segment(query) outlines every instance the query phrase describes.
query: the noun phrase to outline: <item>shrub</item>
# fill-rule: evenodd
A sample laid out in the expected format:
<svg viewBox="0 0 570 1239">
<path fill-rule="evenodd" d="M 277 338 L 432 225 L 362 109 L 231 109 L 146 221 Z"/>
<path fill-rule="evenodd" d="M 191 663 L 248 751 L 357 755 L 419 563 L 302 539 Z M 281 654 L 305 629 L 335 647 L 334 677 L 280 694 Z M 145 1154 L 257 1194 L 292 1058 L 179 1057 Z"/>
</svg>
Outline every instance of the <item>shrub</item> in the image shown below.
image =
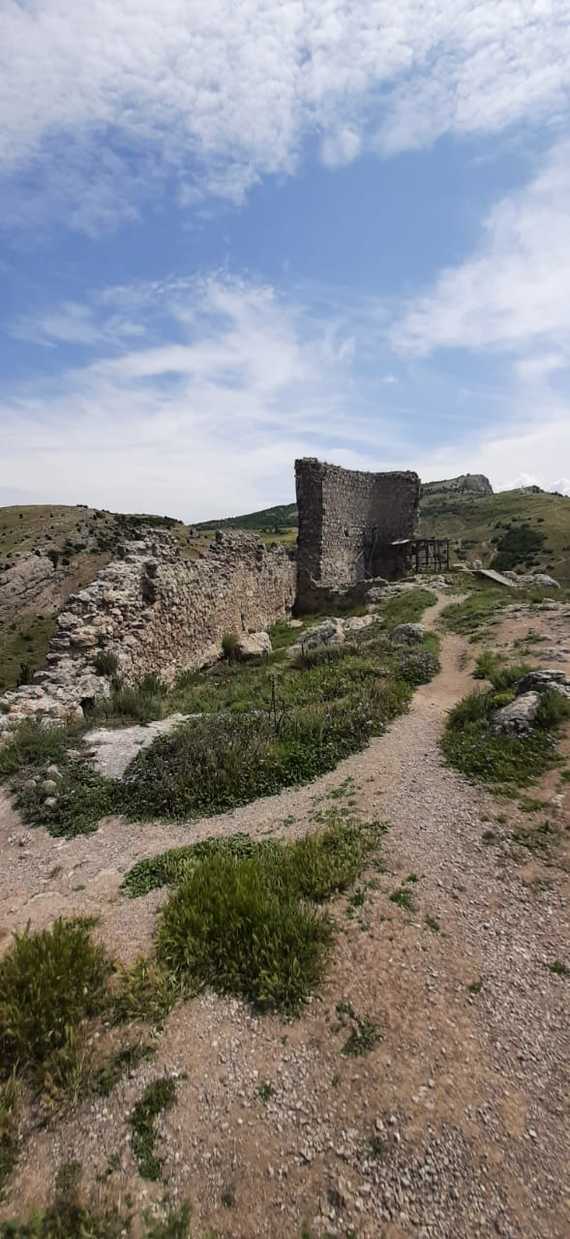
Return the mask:
<svg viewBox="0 0 570 1239">
<path fill-rule="evenodd" d="M 271 887 L 270 872 L 260 856 L 237 861 L 220 854 L 200 863 L 180 884 L 163 910 L 158 937 L 158 957 L 173 971 L 198 987 L 210 985 L 219 992 L 240 995 L 260 1009 L 278 1009 L 290 1013 L 297 1012 L 322 976 L 332 940 L 332 924 L 326 916 L 305 906 L 287 890 L 282 892 Z"/>
<path fill-rule="evenodd" d="M 558 727 L 564 721 L 570 718 L 570 699 L 553 689 L 541 694 L 536 719 L 537 724 L 541 727 L 546 729 Z"/>
<path fill-rule="evenodd" d="M 0 750 L 0 780 L 12 776 L 24 767 L 36 768 L 54 763 L 57 764 L 66 759 L 66 751 L 74 732 L 58 727 L 42 727 L 38 721 L 25 719 L 11 736 L 9 741 Z"/>
<path fill-rule="evenodd" d="M 4 1184 L 16 1164 L 18 1151 L 17 1140 L 18 1087 L 15 1077 L 11 1076 L 0 1088 L 0 1199 L 1 1201 Z"/>
<path fill-rule="evenodd" d="M 429 683 L 434 676 L 439 671 L 440 665 L 437 655 L 426 649 L 417 650 L 403 650 L 399 656 L 398 665 L 398 676 L 407 683 L 416 686 Z"/>
<path fill-rule="evenodd" d="M 118 669 L 118 660 L 116 655 L 109 651 L 99 650 L 96 655 L 94 661 L 94 667 L 96 674 L 103 676 L 114 676 Z"/>
<path fill-rule="evenodd" d="M 100 1011 L 105 1003 L 107 983 L 112 966 L 103 948 L 90 940 L 91 922 L 84 919 L 70 920 L 58 919 L 48 930 L 18 935 L 0 963 L 0 1060 L 4 1074 L 13 1070 L 30 1072 L 41 1084 L 48 1076 L 61 1083 L 67 1073 L 80 1027 L 84 1020 Z"/>
<path fill-rule="evenodd" d="M 239 994 L 261 1009 L 275 1009 L 296 1013 L 323 975 L 332 939 L 332 925 L 329 918 L 306 904 L 324 901 L 353 882 L 376 847 L 383 829 L 379 823 L 358 826 L 335 821 L 327 829 L 292 844 L 251 840 L 247 849 L 238 835 L 232 851 L 224 840 L 203 840 L 201 856 L 178 872 L 179 886 L 163 910 L 158 936 L 159 961 L 179 978 L 181 985 L 199 987 L 210 983 L 218 992 Z"/>
<path fill-rule="evenodd" d="M 497 543 L 497 553 L 492 565 L 499 571 L 510 570 L 532 558 L 535 554 L 543 549 L 546 538 L 545 532 L 533 529 L 527 523 L 509 528 Z"/>
<path fill-rule="evenodd" d="M 53 804 L 46 805 L 45 794 L 40 783 L 30 781 L 25 770 L 20 777 L 14 780 L 12 785 L 16 795 L 16 804 L 25 821 L 33 825 L 43 826 L 55 837 L 70 837 L 95 831 L 101 818 L 121 809 L 123 792 L 122 785 L 99 775 L 89 766 L 76 761 L 62 766 L 62 775 Z"/>
<path fill-rule="evenodd" d="M 224 633 L 223 635 L 221 644 L 223 657 L 228 661 L 232 661 L 236 658 L 237 650 L 239 643 L 239 637 L 234 631 Z"/>
<path fill-rule="evenodd" d="M 148 674 L 137 686 L 124 686 L 120 684 L 114 684 L 111 696 L 106 699 L 102 698 L 98 700 L 94 712 L 95 718 L 111 722 L 149 722 L 162 717 L 166 688 L 156 675 Z"/>
<path fill-rule="evenodd" d="M 515 736 L 495 733 L 492 729 L 492 716 L 496 709 L 512 700 L 512 693 L 505 689 L 501 692 L 474 693 L 459 702 L 450 713 L 441 744 L 447 761 L 468 776 L 486 782 L 524 786 L 530 784 L 559 760 L 552 731 L 569 713 L 569 703 L 560 694 L 552 693 L 564 703 L 561 712 L 558 704 L 549 700 L 551 693 L 542 697 L 537 718 L 537 728 L 527 736 Z"/>
</svg>

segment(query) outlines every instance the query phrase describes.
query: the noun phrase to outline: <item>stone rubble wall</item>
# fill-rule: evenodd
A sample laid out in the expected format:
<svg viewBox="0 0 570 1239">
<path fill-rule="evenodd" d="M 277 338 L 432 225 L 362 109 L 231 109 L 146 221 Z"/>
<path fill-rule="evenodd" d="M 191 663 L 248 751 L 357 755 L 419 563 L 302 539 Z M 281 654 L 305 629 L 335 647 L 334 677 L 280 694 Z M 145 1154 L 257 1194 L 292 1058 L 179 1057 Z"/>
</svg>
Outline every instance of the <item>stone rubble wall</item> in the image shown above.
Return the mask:
<svg viewBox="0 0 570 1239">
<path fill-rule="evenodd" d="M 96 674 L 95 661 L 101 651 L 115 656 L 118 675 L 125 684 L 135 683 L 151 672 L 172 683 L 179 671 L 206 665 L 220 656 L 222 636 L 227 632 L 244 633 L 262 630 L 290 612 L 295 596 L 296 570 L 294 558 L 282 547 L 267 549 L 254 533 L 218 531 L 208 550 L 195 559 L 183 559 L 175 536 L 154 531 L 140 541 L 126 543 L 120 556 L 99 572 L 92 584 L 67 599 L 65 610 L 60 613 L 56 632 L 50 643 L 45 668 L 35 674 L 33 683 L 7 693 L 0 701 L 0 732 L 6 732 L 24 716 L 41 716 L 55 720 L 80 719 L 96 698 L 111 693 L 111 676 Z"/>
<path fill-rule="evenodd" d="M 311 609 L 315 586 L 335 589 L 350 586 L 371 576 L 397 575 L 397 563 L 388 548 L 393 541 L 413 536 L 419 504 L 420 485 L 418 475 L 410 471 L 372 473 L 348 470 L 310 458 L 295 461 L 299 527 L 297 610 Z"/>
</svg>

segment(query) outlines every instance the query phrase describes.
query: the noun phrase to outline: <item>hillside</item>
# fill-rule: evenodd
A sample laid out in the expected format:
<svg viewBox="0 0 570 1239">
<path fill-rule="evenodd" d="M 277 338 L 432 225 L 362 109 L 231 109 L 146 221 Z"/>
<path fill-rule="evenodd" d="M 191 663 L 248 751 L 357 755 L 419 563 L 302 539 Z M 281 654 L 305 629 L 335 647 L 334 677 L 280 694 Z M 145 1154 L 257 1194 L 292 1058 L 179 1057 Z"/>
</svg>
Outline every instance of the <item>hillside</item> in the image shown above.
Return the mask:
<svg viewBox="0 0 570 1239">
<path fill-rule="evenodd" d="M 297 526 L 297 508 L 295 502 L 290 504 L 278 505 L 255 512 L 233 517 L 228 517 L 217 520 L 211 520 L 194 525 L 195 529 L 202 530 L 232 528 L 259 530 L 266 533 L 275 533 Z"/>
<path fill-rule="evenodd" d="M 135 536 L 142 525 L 166 526 L 180 532 L 181 546 L 190 550 L 187 527 L 172 518 L 139 514 L 123 515 L 84 506 L 35 505 L 31 506 L 0 508 L 0 692 L 28 678 L 44 661 L 49 640 L 55 628 L 55 618 L 68 596 L 88 584 L 111 558 L 119 542 L 125 538 Z"/>
<path fill-rule="evenodd" d="M 462 560 L 482 559 L 487 566 L 493 560 L 497 567 L 531 567 L 545 569 L 563 584 L 570 585 L 570 498 L 548 493 L 531 493 L 514 490 L 479 497 L 434 495 L 425 497 L 421 505 L 418 532 L 420 536 L 448 537 L 453 541 L 455 558 Z"/>
</svg>

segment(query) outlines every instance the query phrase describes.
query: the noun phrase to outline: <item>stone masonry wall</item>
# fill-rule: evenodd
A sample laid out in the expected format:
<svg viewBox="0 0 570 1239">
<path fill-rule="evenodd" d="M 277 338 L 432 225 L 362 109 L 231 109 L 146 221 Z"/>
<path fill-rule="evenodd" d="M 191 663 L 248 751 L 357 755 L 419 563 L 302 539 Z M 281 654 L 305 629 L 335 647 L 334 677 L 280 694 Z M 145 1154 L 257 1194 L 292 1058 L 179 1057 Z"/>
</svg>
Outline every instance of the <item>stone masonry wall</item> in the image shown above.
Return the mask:
<svg viewBox="0 0 570 1239">
<path fill-rule="evenodd" d="M 113 560 L 88 587 L 69 597 L 48 650 L 46 668 L 36 673 L 33 683 L 7 693 L 0 703 L 7 712 L 0 715 L 0 731 L 7 731 L 24 716 L 36 715 L 53 719 L 80 718 L 96 697 L 110 694 L 110 677 L 96 674 L 95 659 L 102 650 L 115 656 L 122 681 L 133 684 L 152 671 L 170 683 L 180 670 L 203 666 L 220 656 L 223 633 L 260 631 L 289 612 L 294 602 L 296 573 L 294 561 L 284 548 L 269 549 L 252 533 L 219 532 L 207 551 L 195 560 L 181 559 L 178 541 L 170 534 L 152 532 L 145 540 L 125 544 L 122 556 Z"/>
<path fill-rule="evenodd" d="M 392 564 L 388 547 L 394 540 L 411 536 L 414 531 L 418 509 L 420 484 L 417 473 L 403 471 L 380 473 L 351 471 L 310 458 L 296 460 L 296 482 L 299 519 L 297 608 L 302 611 L 304 600 L 314 596 L 314 585 L 326 588 L 350 586 L 368 577 L 386 574 L 391 576 Z"/>
</svg>

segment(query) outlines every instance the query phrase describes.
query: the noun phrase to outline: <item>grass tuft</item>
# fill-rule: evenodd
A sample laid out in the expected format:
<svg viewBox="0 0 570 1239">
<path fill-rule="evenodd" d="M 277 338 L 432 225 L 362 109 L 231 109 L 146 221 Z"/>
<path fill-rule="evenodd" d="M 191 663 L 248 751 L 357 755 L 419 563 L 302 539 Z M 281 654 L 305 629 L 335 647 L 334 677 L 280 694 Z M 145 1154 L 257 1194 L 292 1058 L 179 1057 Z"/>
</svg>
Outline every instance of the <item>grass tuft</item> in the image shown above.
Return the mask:
<svg viewBox="0 0 570 1239">
<path fill-rule="evenodd" d="M 177 1084 L 173 1078 L 166 1076 L 150 1083 L 146 1088 L 140 1100 L 136 1104 L 129 1118 L 129 1123 L 131 1130 L 131 1144 L 140 1175 L 147 1180 L 158 1181 L 162 1176 L 162 1161 L 155 1152 L 156 1134 L 156 1124 L 161 1113 L 171 1108 L 174 1103 Z"/>
<path fill-rule="evenodd" d="M 48 930 L 18 935 L 0 963 L 0 1058 L 3 1074 L 13 1071 L 28 1073 L 42 1086 L 64 1087 L 76 1067 L 78 1036 L 83 1021 L 101 1011 L 106 1001 L 107 985 L 112 965 L 103 948 L 90 940 L 92 921 L 58 919 Z"/>
</svg>

